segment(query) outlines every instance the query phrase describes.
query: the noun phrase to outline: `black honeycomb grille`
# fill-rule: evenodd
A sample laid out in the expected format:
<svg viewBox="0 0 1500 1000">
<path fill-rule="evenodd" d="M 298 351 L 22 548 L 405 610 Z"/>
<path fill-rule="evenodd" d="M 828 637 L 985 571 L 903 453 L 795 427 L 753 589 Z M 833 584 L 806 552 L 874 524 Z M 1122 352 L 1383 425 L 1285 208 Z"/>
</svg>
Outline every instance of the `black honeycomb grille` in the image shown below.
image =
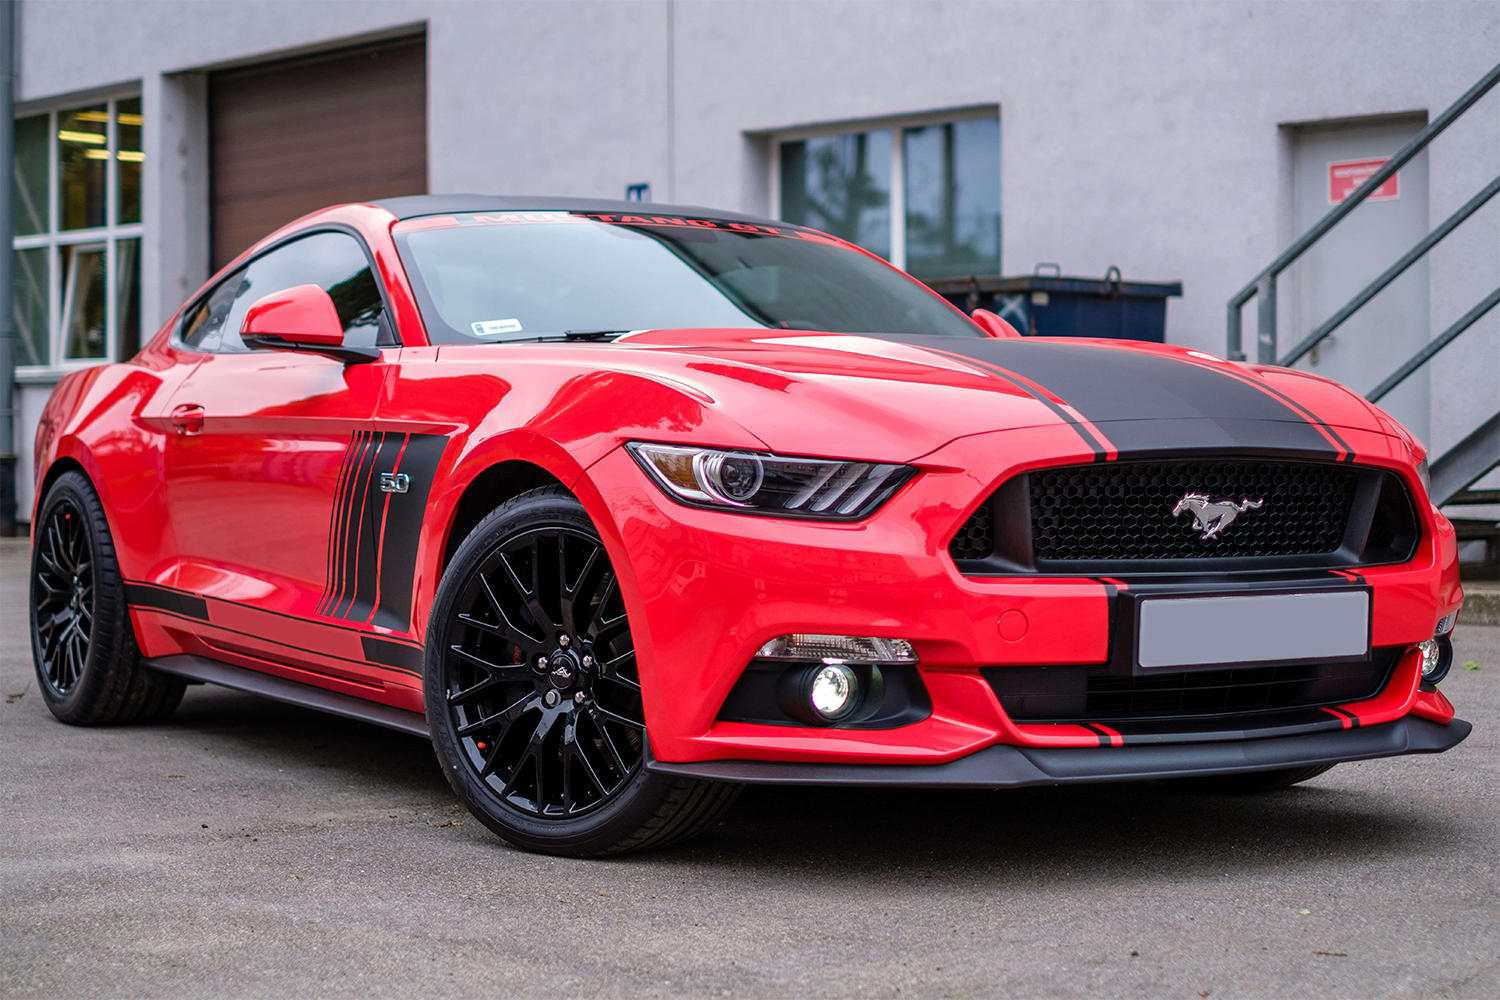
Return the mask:
<svg viewBox="0 0 1500 1000">
<path fill-rule="evenodd" d="M 1110 560 L 1183 560 L 1327 554 L 1336 551 L 1343 541 L 1358 481 L 1357 472 L 1336 466 L 1265 461 L 1188 461 L 1077 466 L 1032 472 L 1029 485 L 1034 557 L 1039 568 L 1054 562 Z M 1188 511 L 1174 517 L 1173 510 L 1186 493 L 1205 493 L 1214 500 L 1261 500 L 1261 508 L 1245 510 L 1217 537 L 1205 540 L 1195 528 L 1195 517 Z"/>
<path fill-rule="evenodd" d="M 948 551 L 954 560 L 974 560 L 987 558 L 994 550 L 994 533 L 993 516 L 990 503 L 986 501 L 966 522 L 950 542 Z"/>
</svg>

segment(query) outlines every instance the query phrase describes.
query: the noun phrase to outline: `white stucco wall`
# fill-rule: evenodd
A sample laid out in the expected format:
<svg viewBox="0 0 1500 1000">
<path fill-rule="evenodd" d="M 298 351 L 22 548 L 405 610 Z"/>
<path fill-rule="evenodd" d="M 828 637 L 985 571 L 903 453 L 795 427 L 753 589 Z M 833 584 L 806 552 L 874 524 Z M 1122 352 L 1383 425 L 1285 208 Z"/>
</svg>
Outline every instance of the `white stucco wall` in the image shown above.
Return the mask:
<svg viewBox="0 0 1500 1000">
<path fill-rule="evenodd" d="M 1004 268 L 1028 273 L 1036 261 L 1058 261 L 1072 274 L 1098 274 L 1117 264 L 1128 278 L 1183 281 L 1184 297 L 1169 304 L 1169 340 L 1223 353 L 1225 301 L 1289 239 L 1278 216 L 1287 182 L 1280 124 L 1407 111 L 1439 112 L 1500 58 L 1500 4 L 1489 2 L 1216 3 L 606 2 L 169 2 L 23 0 L 19 17 L 21 102 L 140 80 L 146 101 L 148 236 L 143 267 L 147 326 L 164 319 L 201 278 L 206 254 L 201 106 L 191 79 L 168 75 L 269 57 L 420 23 L 429 33 L 429 177 L 433 192 L 560 193 L 620 198 L 626 183 L 649 180 L 658 199 L 767 212 L 762 148 L 746 134 L 816 123 L 980 104 L 1001 106 Z M 1497 309 L 1432 366 L 1433 448 L 1445 449 L 1500 405 L 1500 315 Z M 1431 213 L 1434 225 L 1500 172 L 1499 89 L 1430 147 Z M 1432 333 L 1441 330 L 1500 282 L 1499 198 L 1432 255 Z M 669 162 L 668 81 L 676 109 Z"/>
</svg>

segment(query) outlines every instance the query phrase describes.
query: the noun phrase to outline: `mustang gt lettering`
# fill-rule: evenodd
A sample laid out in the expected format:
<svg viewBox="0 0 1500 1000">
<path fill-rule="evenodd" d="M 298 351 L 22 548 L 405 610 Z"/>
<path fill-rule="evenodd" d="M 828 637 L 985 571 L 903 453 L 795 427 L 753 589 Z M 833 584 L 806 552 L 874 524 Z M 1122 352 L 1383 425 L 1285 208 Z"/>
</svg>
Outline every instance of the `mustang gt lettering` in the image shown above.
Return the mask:
<svg viewBox="0 0 1500 1000">
<path fill-rule="evenodd" d="M 429 738 L 447 781 L 477 819 L 514 846 L 590 857 L 666 846 L 712 825 L 748 783 L 991 788 L 1157 779 L 1187 790 L 1260 791 L 1305 781 L 1344 761 L 1447 751 L 1470 732 L 1441 691 L 1462 596 L 1453 526 L 1429 503 L 1420 442 L 1350 391 L 1310 374 L 1159 344 L 1022 337 L 993 313 L 965 314 L 877 256 L 814 230 L 727 212 L 585 199 L 419 196 L 328 208 L 274 232 L 211 277 L 130 361 L 70 372 L 57 385 L 38 425 L 30 607 L 35 669 L 50 711 L 77 726 L 166 719 L 194 681 L 227 685 Z"/>
<path fill-rule="evenodd" d="M 1202 539 L 1206 541 L 1216 538 L 1235 521 L 1238 516 L 1249 510 L 1258 509 L 1264 505 L 1263 500 L 1242 499 L 1238 504 L 1230 500 L 1213 501 L 1206 493 L 1187 493 L 1177 503 L 1173 510 L 1174 518 L 1187 511 L 1193 518 L 1192 529 L 1200 533 Z"/>
</svg>

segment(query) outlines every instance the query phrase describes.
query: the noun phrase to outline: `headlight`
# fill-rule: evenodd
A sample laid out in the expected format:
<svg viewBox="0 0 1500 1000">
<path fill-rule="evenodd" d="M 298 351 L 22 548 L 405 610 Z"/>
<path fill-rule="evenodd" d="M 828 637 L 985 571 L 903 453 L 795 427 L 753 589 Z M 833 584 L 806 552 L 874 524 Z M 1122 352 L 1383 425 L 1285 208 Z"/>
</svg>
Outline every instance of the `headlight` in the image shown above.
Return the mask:
<svg viewBox="0 0 1500 1000">
<path fill-rule="evenodd" d="M 630 442 L 626 448 L 667 495 L 687 505 L 748 513 L 830 520 L 855 520 L 870 514 L 892 496 L 917 470 L 906 465 L 779 456 L 774 454 Z"/>
</svg>

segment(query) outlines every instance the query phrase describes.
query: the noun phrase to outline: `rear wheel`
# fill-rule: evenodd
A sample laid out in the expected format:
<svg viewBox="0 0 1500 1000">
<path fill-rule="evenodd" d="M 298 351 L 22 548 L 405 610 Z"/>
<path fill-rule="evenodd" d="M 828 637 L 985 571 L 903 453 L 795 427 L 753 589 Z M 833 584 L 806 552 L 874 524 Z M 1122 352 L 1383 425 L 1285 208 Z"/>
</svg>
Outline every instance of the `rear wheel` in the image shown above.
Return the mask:
<svg viewBox="0 0 1500 1000">
<path fill-rule="evenodd" d="M 456 793 L 479 820 L 507 841 L 533 851 L 570 856 L 604 855 L 660 847 L 690 837 L 723 813 L 739 794 L 739 786 L 664 777 L 645 770 L 650 753 L 630 625 L 613 566 L 581 504 L 560 486 L 527 492 L 501 506 L 478 525 L 458 549 L 442 580 L 427 631 L 425 699 L 435 750 Z"/>
<path fill-rule="evenodd" d="M 184 682 L 145 668 L 141 663 L 107 519 L 94 489 L 83 474 L 72 470 L 59 477 L 46 492 L 33 533 L 30 596 L 30 622 L 35 667 L 43 699 L 55 716 L 66 723 L 82 725 L 154 721 L 172 714 L 186 690 Z"/>
<path fill-rule="evenodd" d="M 1249 773 L 1173 779 L 1167 783 L 1180 791 L 1201 794 L 1250 794 L 1283 789 L 1321 775 L 1337 765 L 1331 763 L 1305 767 L 1253 772 Z"/>
</svg>

